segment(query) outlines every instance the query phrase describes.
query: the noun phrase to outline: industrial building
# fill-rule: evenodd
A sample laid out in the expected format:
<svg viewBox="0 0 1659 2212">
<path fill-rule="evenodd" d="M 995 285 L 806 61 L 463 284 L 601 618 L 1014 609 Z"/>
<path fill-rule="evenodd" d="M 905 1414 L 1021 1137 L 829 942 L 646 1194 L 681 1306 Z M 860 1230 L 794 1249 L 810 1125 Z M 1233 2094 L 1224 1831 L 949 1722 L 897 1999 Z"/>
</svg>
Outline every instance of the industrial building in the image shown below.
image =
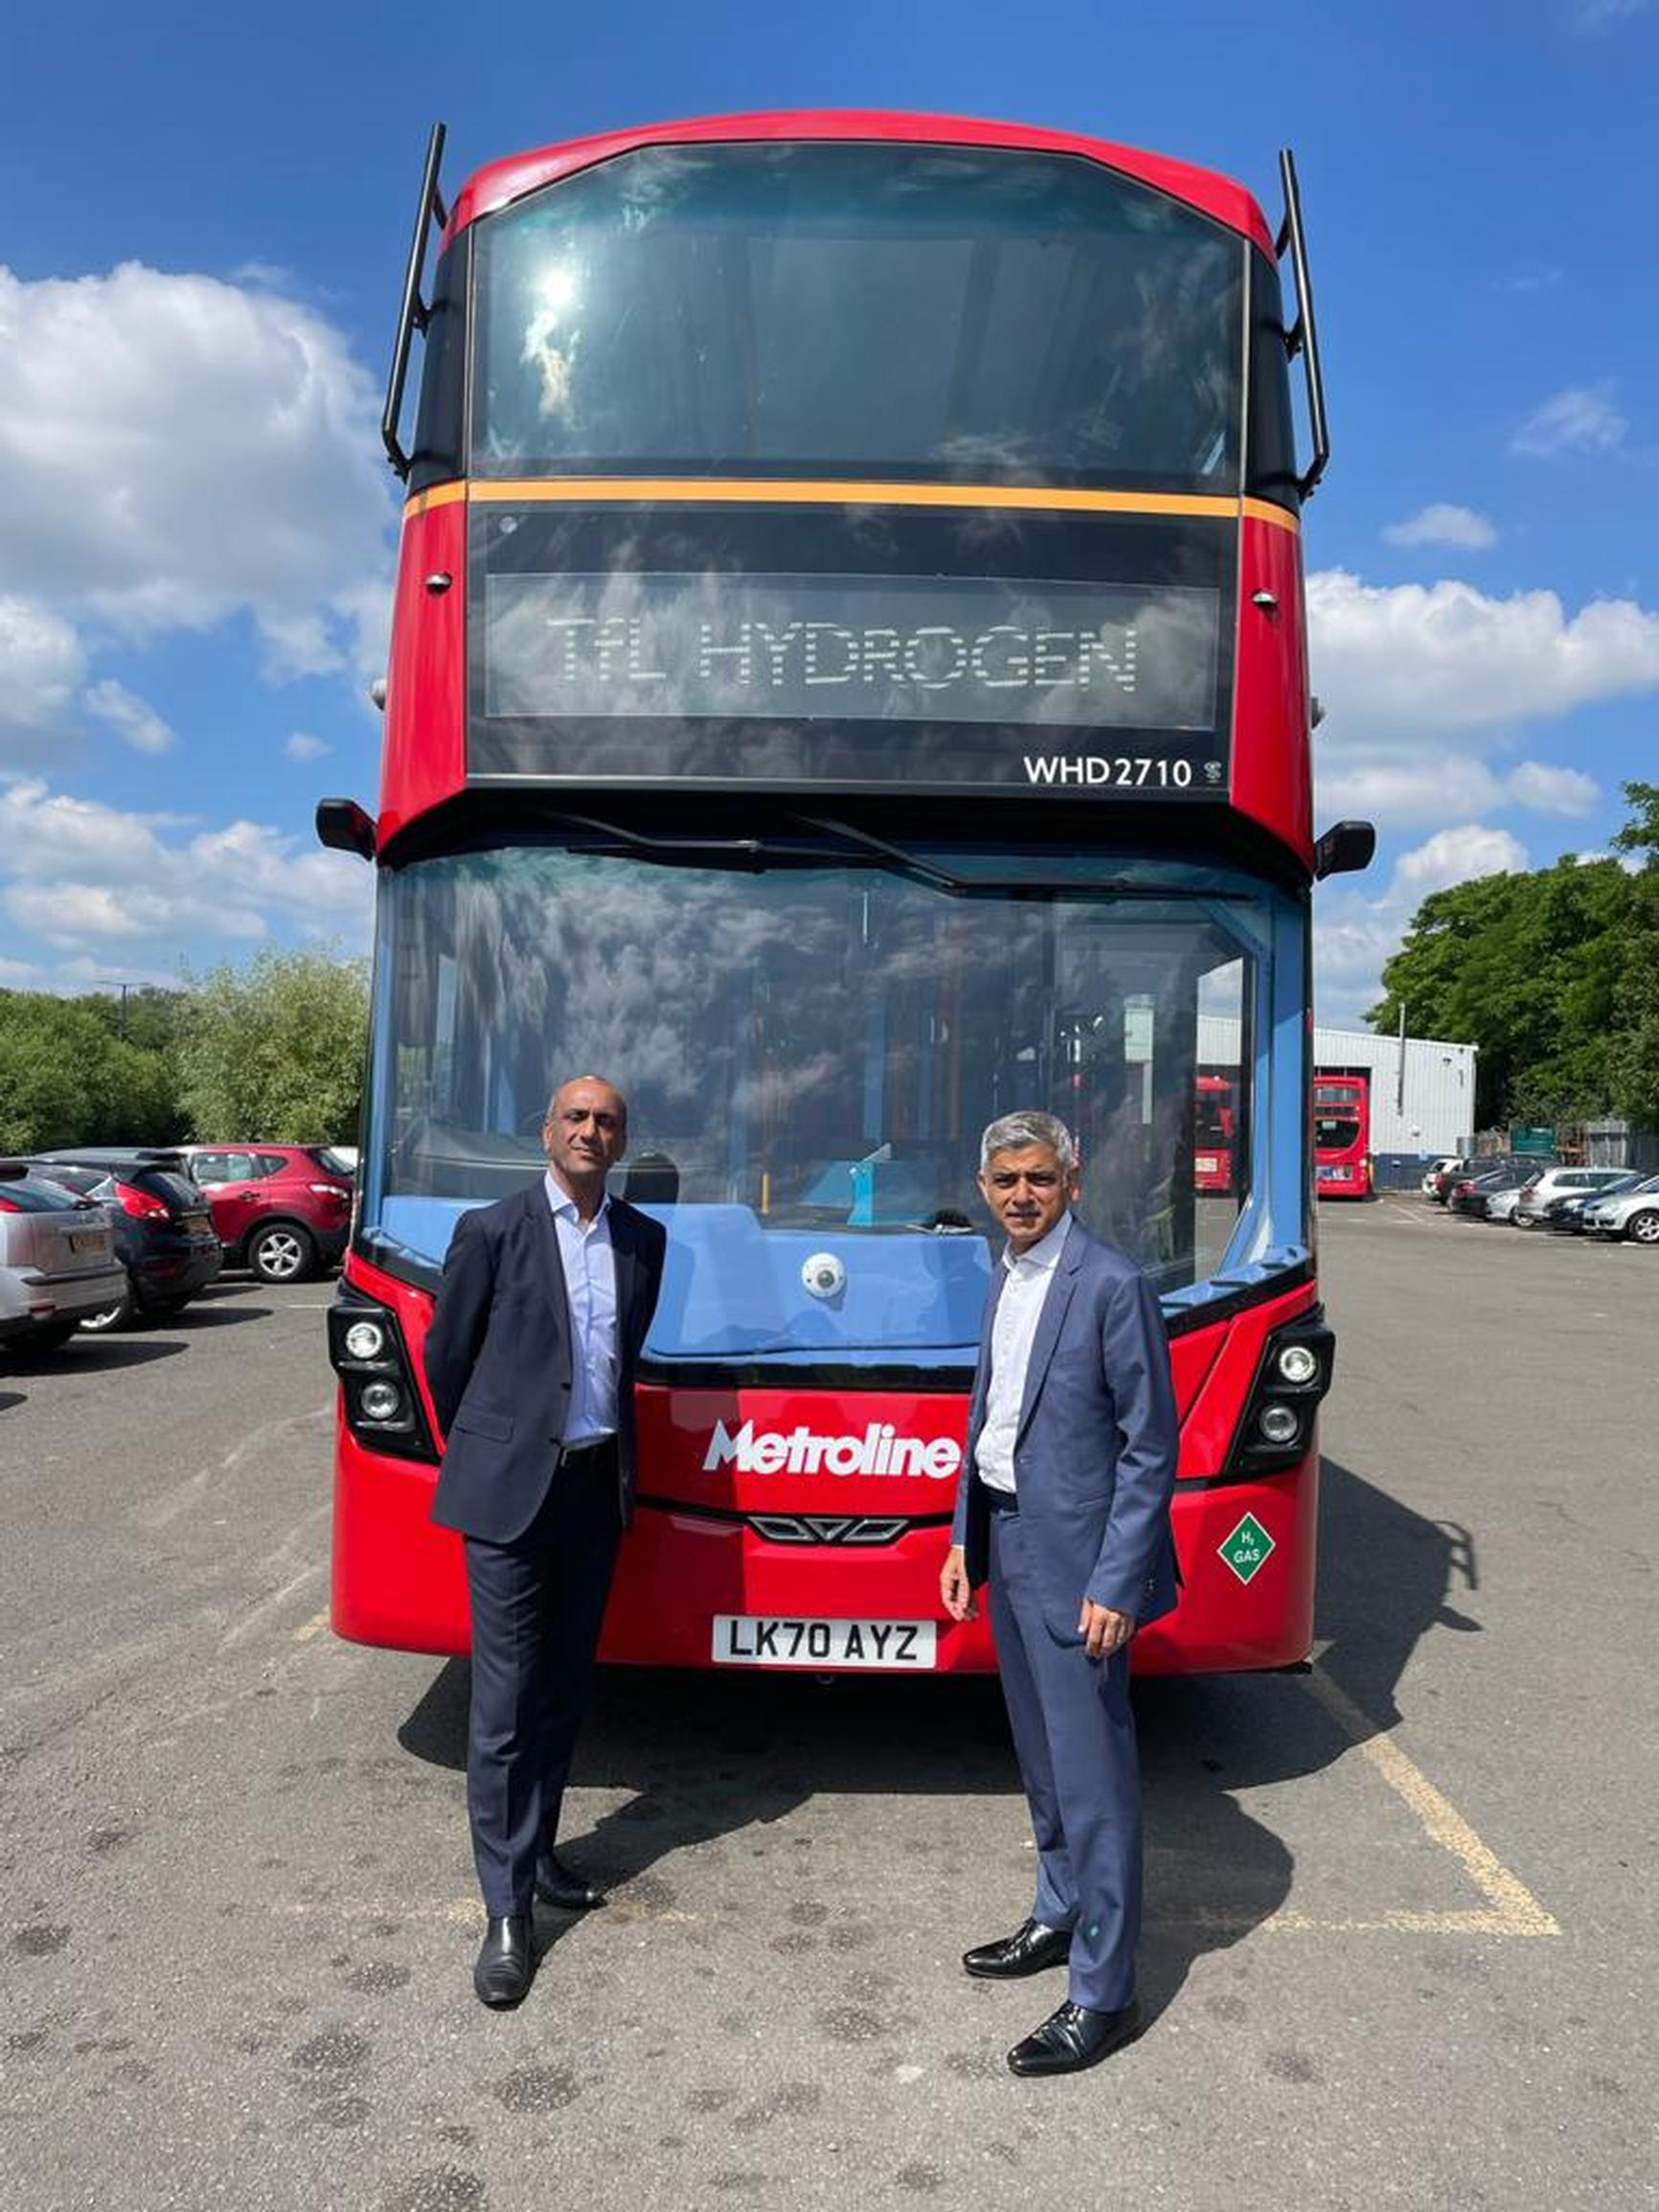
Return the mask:
<svg viewBox="0 0 1659 2212">
<path fill-rule="evenodd" d="M 1314 1033 L 1314 1066 L 1321 1071 L 1367 1073 L 1371 1080 L 1371 1151 L 1379 1165 L 1473 1152 L 1477 1047 L 1466 1043 L 1380 1035 L 1316 1026 Z M 1238 1064 L 1240 1027 L 1236 1019 L 1201 1015 L 1198 1038 L 1200 1065 L 1224 1067 Z"/>
</svg>

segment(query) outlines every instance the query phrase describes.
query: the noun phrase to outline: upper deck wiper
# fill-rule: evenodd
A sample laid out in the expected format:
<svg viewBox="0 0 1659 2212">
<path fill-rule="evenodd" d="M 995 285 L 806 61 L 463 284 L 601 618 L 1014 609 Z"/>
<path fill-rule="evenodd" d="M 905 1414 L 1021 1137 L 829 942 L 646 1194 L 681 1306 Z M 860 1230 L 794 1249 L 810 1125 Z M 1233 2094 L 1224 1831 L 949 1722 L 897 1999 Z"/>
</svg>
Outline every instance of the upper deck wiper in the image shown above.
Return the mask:
<svg viewBox="0 0 1659 2212">
<path fill-rule="evenodd" d="M 749 837 L 727 837 L 654 836 L 599 817 L 561 810 L 552 819 L 593 832 L 633 853 L 667 860 L 703 856 L 746 859 L 758 864 L 770 859 L 805 860 L 811 856 L 767 844 L 764 840 Z"/>
<path fill-rule="evenodd" d="M 924 860 L 898 845 L 837 819 L 797 813 L 792 817 L 809 829 L 840 838 L 884 859 L 900 872 L 956 897 L 969 896 L 983 887 L 967 883 L 930 861 Z"/>
<path fill-rule="evenodd" d="M 952 874 L 936 861 L 922 857 L 891 841 L 840 819 L 795 813 L 791 817 L 806 827 L 857 847 L 896 871 L 956 898 L 1002 901 L 1027 894 L 1058 894 L 1077 899 L 1165 900 L 1172 896 L 1169 884 L 1102 878 L 1095 881 L 1073 875 L 1045 875 L 1034 864 L 1014 876 L 973 880 Z M 1218 900 L 1239 900 L 1248 895 L 1222 887 L 1206 894 Z"/>
</svg>

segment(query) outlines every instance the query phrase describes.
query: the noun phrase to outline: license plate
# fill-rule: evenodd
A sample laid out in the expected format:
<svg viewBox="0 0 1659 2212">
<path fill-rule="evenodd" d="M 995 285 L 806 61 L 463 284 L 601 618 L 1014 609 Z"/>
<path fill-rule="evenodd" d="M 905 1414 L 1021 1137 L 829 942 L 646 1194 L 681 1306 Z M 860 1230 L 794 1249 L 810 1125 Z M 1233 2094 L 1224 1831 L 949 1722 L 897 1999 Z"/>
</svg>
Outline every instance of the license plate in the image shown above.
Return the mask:
<svg viewBox="0 0 1659 2212">
<path fill-rule="evenodd" d="M 936 1622 L 901 1622 L 860 1619 L 812 1619 L 793 1617 L 716 1615 L 713 1625 L 713 1659 L 716 1664 L 847 1669 L 930 1669 L 936 1664 Z"/>
<path fill-rule="evenodd" d="M 108 1231 L 69 1232 L 69 1244 L 71 1251 L 79 1255 L 86 1255 L 105 1253 L 110 1249 L 110 1236 Z"/>
</svg>

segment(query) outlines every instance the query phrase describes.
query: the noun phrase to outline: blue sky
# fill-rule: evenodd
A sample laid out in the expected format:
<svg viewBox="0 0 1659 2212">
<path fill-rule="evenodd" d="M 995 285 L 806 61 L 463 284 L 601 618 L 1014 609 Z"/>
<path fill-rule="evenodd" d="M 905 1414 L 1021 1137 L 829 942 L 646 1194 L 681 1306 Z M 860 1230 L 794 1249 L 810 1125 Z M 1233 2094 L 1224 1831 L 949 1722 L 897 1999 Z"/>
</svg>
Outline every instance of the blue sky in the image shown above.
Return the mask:
<svg viewBox="0 0 1659 2212">
<path fill-rule="evenodd" d="M 879 105 L 1029 119 L 1161 149 L 1240 176 L 1278 219 L 1277 147 L 1298 150 L 1323 335 L 1336 459 L 1306 519 L 1315 684 L 1329 714 L 1316 741 L 1321 819 L 1369 813 L 1382 832 L 1376 867 L 1318 895 L 1320 1015 L 1349 1021 L 1375 997 L 1378 968 L 1426 891 L 1477 874 L 1599 851 L 1623 817 L 1621 780 L 1659 777 L 1659 574 L 1650 512 L 1659 467 L 1652 237 L 1659 0 L 1466 0 L 1463 6 L 1044 5 L 846 0 L 831 11 L 616 0 L 602 12 L 493 2 L 487 10 L 289 5 L 281 11 L 85 4 L 10 19 L 0 342 L 0 985 L 65 991 L 154 980 L 314 938 L 366 946 L 369 871 L 313 846 L 310 810 L 325 791 L 375 797 L 379 725 L 365 690 L 381 666 L 398 500 L 376 436 L 380 392 L 426 127 L 448 123 L 447 182 L 498 154 L 635 120 L 780 105 Z"/>
</svg>

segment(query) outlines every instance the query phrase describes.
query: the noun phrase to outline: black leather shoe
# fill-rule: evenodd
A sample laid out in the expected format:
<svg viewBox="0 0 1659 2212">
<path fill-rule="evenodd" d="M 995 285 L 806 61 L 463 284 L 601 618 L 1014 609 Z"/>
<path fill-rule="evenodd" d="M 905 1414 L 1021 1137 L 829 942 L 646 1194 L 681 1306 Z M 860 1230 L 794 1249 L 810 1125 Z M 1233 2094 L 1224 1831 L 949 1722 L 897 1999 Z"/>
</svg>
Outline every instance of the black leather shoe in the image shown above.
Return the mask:
<svg viewBox="0 0 1659 2212">
<path fill-rule="evenodd" d="M 1012 1935 L 970 1950 L 963 1955 L 963 1966 L 967 1974 L 988 1978 L 1017 1978 L 1042 1972 L 1068 1960 L 1072 1940 L 1071 1931 L 1050 1927 L 1030 1918 Z"/>
<path fill-rule="evenodd" d="M 534 1894 L 558 1910 L 582 1911 L 599 1907 L 605 1903 L 604 1893 L 591 1884 L 550 1850 L 538 1857 L 534 1877 Z"/>
<path fill-rule="evenodd" d="M 1035 2030 L 1007 2053 L 1010 2069 L 1019 2077 L 1070 2073 L 1094 2065 L 1133 2040 L 1141 2029 L 1141 2008 L 1133 1997 L 1124 2007 L 1107 2011 L 1090 2010 L 1068 2000 Z"/>
<path fill-rule="evenodd" d="M 487 2005 L 500 2007 L 515 2005 L 524 1997 L 531 1984 L 534 1967 L 531 1917 L 528 1913 L 488 1917 L 487 1932 L 474 1968 L 474 1984 L 477 1996 Z"/>
</svg>

